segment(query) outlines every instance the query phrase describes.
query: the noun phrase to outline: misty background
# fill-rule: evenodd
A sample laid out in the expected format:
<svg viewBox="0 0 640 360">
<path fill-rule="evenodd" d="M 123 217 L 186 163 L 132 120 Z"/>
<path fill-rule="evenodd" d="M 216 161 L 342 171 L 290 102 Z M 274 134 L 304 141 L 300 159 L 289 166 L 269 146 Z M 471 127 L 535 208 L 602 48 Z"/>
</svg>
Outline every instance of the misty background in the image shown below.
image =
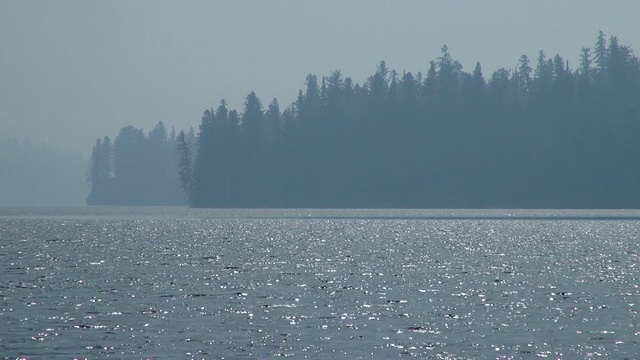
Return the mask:
<svg viewBox="0 0 640 360">
<path fill-rule="evenodd" d="M 0 1 L 0 124 L 2 128 L 0 143 L 0 205 L 82 205 L 89 191 L 85 183 L 87 161 L 96 139 L 108 134 L 115 136 L 127 124 L 149 131 L 160 121 L 168 128 L 185 129 L 198 126 L 203 110 L 214 107 L 225 98 L 230 108 L 241 108 L 250 90 L 267 102 L 276 97 L 284 107 L 294 101 L 308 74 L 327 74 L 337 69 L 363 84 L 381 59 L 394 69 L 427 73 L 430 60 L 439 56 L 442 44 L 446 43 L 467 72 L 479 61 L 486 75 L 500 68 L 513 69 L 523 53 L 534 59 L 539 49 L 551 56 L 559 53 L 576 69 L 581 47 L 592 44 L 599 29 L 617 36 L 633 49 L 640 49 L 640 26 L 636 25 L 640 4 L 636 1 L 540 1 L 529 3 L 505 1 L 405 1 L 401 3 L 386 1 L 281 1 L 275 2 L 253 1 L 133 1 L 94 2 L 72 1 L 42 2 Z"/>
</svg>

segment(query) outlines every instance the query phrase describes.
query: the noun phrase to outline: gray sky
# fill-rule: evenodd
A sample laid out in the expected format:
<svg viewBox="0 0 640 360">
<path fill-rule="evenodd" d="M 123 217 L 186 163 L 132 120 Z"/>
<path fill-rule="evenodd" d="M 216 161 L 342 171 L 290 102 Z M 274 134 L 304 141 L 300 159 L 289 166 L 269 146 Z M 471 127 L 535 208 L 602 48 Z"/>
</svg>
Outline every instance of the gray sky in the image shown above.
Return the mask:
<svg viewBox="0 0 640 360">
<path fill-rule="evenodd" d="M 215 107 L 224 97 L 232 108 L 241 109 L 245 95 L 254 90 L 266 106 L 276 96 L 283 108 L 293 101 L 309 73 L 324 76 L 337 68 L 360 84 L 373 73 L 378 62 L 384 59 L 391 69 L 426 72 L 429 61 L 439 55 L 442 44 L 447 43 L 454 58 L 469 72 L 479 60 L 487 77 L 499 67 L 513 68 L 522 53 L 534 59 L 541 48 L 550 56 L 560 53 L 575 69 L 580 47 L 593 47 L 598 30 L 618 36 L 621 42 L 640 52 L 640 0 L 547 0 L 525 1 L 506 0 L 460 1 L 299 0 L 207 1 L 35 1 L 1 0 L 0 5 L 0 126 L 5 136 L 74 148 L 88 154 L 97 137 L 116 134 L 120 127 L 130 124 L 149 130 L 158 120 L 177 128 L 197 127 L 204 108 Z"/>
</svg>

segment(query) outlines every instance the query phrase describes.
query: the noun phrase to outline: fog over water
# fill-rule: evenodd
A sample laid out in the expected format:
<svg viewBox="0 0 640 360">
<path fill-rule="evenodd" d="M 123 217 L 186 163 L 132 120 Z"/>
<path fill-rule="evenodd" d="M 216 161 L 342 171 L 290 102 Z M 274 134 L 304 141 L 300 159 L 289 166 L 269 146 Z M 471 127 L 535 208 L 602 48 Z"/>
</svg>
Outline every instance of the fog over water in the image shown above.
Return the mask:
<svg viewBox="0 0 640 360">
<path fill-rule="evenodd" d="M 437 358 L 635 358 L 640 339 L 640 210 L 525 210 L 516 208 L 634 209 L 639 207 L 640 103 L 640 39 L 640 1 L 552 0 L 516 1 L 248 0 L 28 1 L 0 0 L 0 358 L 300 358 L 372 359 L 415 356 Z"/>
<path fill-rule="evenodd" d="M 29 140 L 21 141 L 0 136 L 0 206 L 41 206 L 46 205 L 69 206 L 76 206 L 84 204 L 89 189 L 85 181 L 87 160 L 80 151 L 70 149 L 59 146 L 53 146 L 42 144 L 32 144 Z"/>
<path fill-rule="evenodd" d="M 227 99 L 231 108 L 241 108 L 246 95 L 252 90 L 267 103 L 276 96 L 284 107 L 294 100 L 307 74 L 326 75 L 337 68 L 361 84 L 382 59 L 395 69 L 426 73 L 429 61 L 439 55 L 442 44 L 446 43 L 467 72 L 479 61 L 487 75 L 501 67 L 513 68 L 522 53 L 534 58 L 542 48 L 551 56 L 560 53 L 576 69 L 580 47 L 592 45 L 599 30 L 616 35 L 633 49 L 640 49 L 640 29 L 636 21 L 640 3 L 633 0 L 609 2 L 587 0 L 519 2 L 505 1 L 466 2 L 405 1 L 400 4 L 383 1 L 280 1 L 276 2 L 178 1 L 89 2 L 79 1 L 27 2 L 10 0 L 0 2 L 0 79 L 0 120 L 4 134 L 19 140 L 28 137 L 37 145 L 41 142 L 73 148 L 88 155 L 96 138 L 116 133 L 120 127 L 130 124 L 149 130 L 160 120 L 169 127 L 186 128 L 197 125 L 203 110 L 215 106 L 222 98 Z"/>
<path fill-rule="evenodd" d="M 307 74 L 325 76 L 336 70 L 363 85 L 382 59 L 400 74 L 408 72 L 427 74 L 430 61 L 438 57 L 445 43 L 463 67 L 462 71 L 471 72 L 478 60 L 487 79 L 498 68 L 514 69 L 523 53 L 533 60 L 541 49 L 551 58 L 560 53 L 572 70 L 577 70 L 581 46 L 593 46 L 599 30 L 617 37 L 631 49 L 640 49 L 640 28 L 636 23 L 640 2 L 629 0 L 612 2 L 571 0 L 559 2 L 548 0 L 526 3 L 500 0 L 480 2 L 405 1 L 400 4 L 383 1 L 279 1 L 275 3 L 259 1 L 178 1 L 89 2 L 70 0 L 51 2 L 27 2 L 10 0 L 0 2 L 0 121 L 4 151 L 0 155 L 0 205 L 79 205 L 87 198 L 86 163 L 96 139 L 108 135 L 113 139 L 121 128 L 130 124 L 147 132 L 162 121 L 168 130 L 197 128 L 204 110 L 216 107 L 225 98 L 230 109 L 242 109 L 247 94 L 254 90 L 266 106 L 276 97 L 284 110 L 296 99 L 298 89 L 304 88 Z M 25 139 L 36 151 L 25 156 Z M 54 156 L 45 149 L 58 149 L 52 153 L 68 155 Z"/>
</svg>

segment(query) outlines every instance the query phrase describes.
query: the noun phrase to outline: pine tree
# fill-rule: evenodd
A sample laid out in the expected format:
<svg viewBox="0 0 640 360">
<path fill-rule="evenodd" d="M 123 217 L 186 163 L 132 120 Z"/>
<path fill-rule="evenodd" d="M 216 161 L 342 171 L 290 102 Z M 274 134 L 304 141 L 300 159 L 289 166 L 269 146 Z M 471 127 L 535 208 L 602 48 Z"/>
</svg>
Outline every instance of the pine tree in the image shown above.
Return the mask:
<svg viewBox="0 0 640 360">
<path fill-rule="evenodd" d="M 518 74 L 520 82 L 519 83 L 519 90 L 524 93 L 529 92 L 531 84 L 531 78 L 532 70 L 529 59 L 527 55 L 522 55 L 519 60 Z"/>
<path fill-rule="evenodd" d="M 177 138 L 177 151 L 179 155 L 179 160 L 178 169 L 180 180 L 180 185 L 182 190 L 191 198 L 194 195 L 192 194 L 193 188 L 192 165 L 192 158 L 190 146 L 186 139 L 186 135 L 184 131 L 180 131 Z"/>
<path fill-rule="evenodd" d="M 602 31 L 599 31 L 596 44 L 594 58 L 594 62 L 596 66 L 596 70 L 599 72 L 603 72 L 606 68 L 607 56 L 607 47 L 605 35 Z"/>
</svg>

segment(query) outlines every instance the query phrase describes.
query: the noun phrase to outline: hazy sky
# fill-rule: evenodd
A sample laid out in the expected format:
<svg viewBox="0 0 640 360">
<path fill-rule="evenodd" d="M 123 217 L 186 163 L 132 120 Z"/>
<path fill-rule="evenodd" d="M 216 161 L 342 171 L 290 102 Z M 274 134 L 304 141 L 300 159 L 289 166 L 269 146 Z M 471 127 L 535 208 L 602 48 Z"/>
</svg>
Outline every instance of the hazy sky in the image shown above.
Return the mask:
<svg viewBox="0 0 640 360">
<path fill-rule="evenodd" d="M 506 0 L 460 1 L 297 0 L 213 1 L 34 1 L 0 0 L 0 123 L 3 135 L 78 149 L 87 155 L 97 137 L 116 134 L 120 127 L 130 124 L 149 130 L 158 120 L 177 128 L 197 127 L 204 109 L 217 106 L 221 99 L 226 99 L 231 107 L 241 110 L 245 95 L 254 90 L 266 106 L 276 96 L 283 108 L 294 100 L 307 74 L 326 75 L 337 68 L 360 84 L 373 73 L 379 60 L 385 60 L 391 69 L 426 72 L 429 61 L 439 55 L 442 44 L 446 43 L 454 57 L 469 71 L 480 61 L 486 77 L 500 67 L 513 68 L 522 53 L 534 59 L 541 48 L 550 56 L 560 53 L 575 68 L 581 46 L 593 47 L 598 30 L 617 35 L 623 43 L 640 52 L 640 0 L 547 0 L 525 1 Z"/>
</svg>

